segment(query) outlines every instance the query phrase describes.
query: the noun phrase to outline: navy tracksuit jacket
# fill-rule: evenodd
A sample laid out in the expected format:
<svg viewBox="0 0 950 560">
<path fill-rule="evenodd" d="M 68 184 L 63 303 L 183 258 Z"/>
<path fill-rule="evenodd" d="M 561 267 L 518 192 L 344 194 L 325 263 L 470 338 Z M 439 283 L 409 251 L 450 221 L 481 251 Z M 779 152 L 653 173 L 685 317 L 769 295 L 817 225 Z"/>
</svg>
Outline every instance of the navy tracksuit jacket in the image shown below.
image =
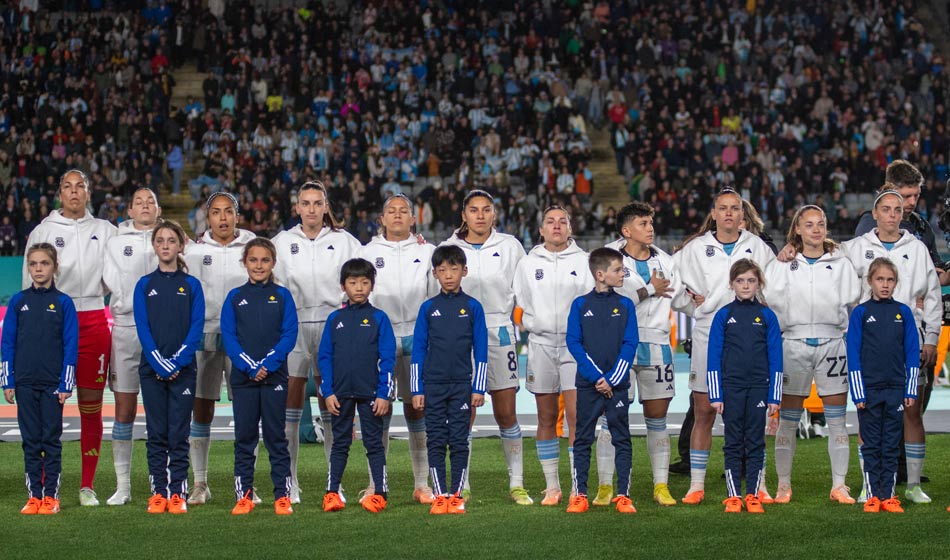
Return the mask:
<svg viewBox="0 0 950 560">
<path fill-rule="evenodd" d="M 15 389 L 18 425 L 20 430 L 29 498 L 41 499 L 46 496 L 58 499 L 61 468 L 62 406 L 59 402 L 59 393 L 72 393 L 75 383 L 75 368 L 78 356 L 78 321 L 74 305 L 69 297 L 52 286 L 48 289 L 31 287 L 14 295 L 9 301 L 0 342 L 0 384 L 5 389 Z"/>
<path fill-rule="evenodd" d="M 741 496 L 742 461 L 745 455 L 745 476 L 747 493 L 756 493 L 762 476 L 764 476 L 765 428 L 768 404 L 780 404 L 782 396 L 783 356 L 780 326 L 774 312 L 754 299 L 748 301 L 736 299 L 719 310 L 714 317 L 709 334 L 707 380 L 710 403 L 723 403 L 723 419 L 725 427 L 725 441 L 724 450 L 727 490 L 730 497 Z"/>
<path fill-rule="evenodd" d="M 460 290 L 455 293 L 442 292 L 421 304 L 415 326 L 412 357 L 410 369 L 410 387 L 413 395 L 424 395 L 428 458 L 435 495 L 460 494 L 467 469 L 469 450 L 468 440 L 472 393 L 485 394 L 487 379 L 487 331 L 483 308 L 477 300 Z M 445 487 L 445 462 L 447 444 L 451 454 L 452 471 L 451 490 Z"/>
<path fill-rule="evenodd" d="M 863 403 L 865 407 L 858 410 L 859 430 L 863 442 L 861 448 L 864 459 L 864 474 L 871 496 L 884 500 L 893 498 L 903 427 L 903 398 L 917 398 L 920 349 L 916 323 L 911 310 L 905 305 L 892 299 L 882 300 L 871 299 L 859 305 L 852 311 L 847 334 L 847 358 L 851 396 L 855 404 Z"/>
<path fill-rule="evenodd" d="M 263 283 L 249 282 L 230 291 L 222 307 L 221 318 L 221 331 L 224 348 L 232 363 L 230 378 L 235 427 L 235 492 L 238 500 L 248 494 L 253 488 L 255 453 L 259 439 L 259 426 L 262 426 L 264 442 L 270 458 L 275 500 L 288 495 L 290 484 L 290 462 L 285 427 L 288 370 L 286 363 L 287 357 L 296 344 L 298 325 L 295 303 L 289 290 L 270 281 Z M 261 367 L 266 368 L 267 376 L 260 382 L 253 380 Z"/>
<path fill-rule="evenodd" d="M 574 300 L 568 317 L 566 345 L 577 363 L 576 385 L 577 389 L 577 414 L 574 453 L 573 492 L 579 495 L 586 495 L 590 461 L 590 450 L 593 443 L 596 426 L 601 415 L 606 415 L 615 452 L 615 464 L 618 480 L 618 496 L 628 496 L 632 458 L 628 413 L 630 378 L 629 373 L 639 341 L 636 314 L 633 302 L 610 288 L 605 293 L 594 290 Z M 613 396 L 608 400 L 594 388 L 600 379 L 605 379 L 613 389 Z"/>
<path fill-rule="evenodd" d="M 138 280 L 133 295 L 133 309 L 138 337 L 142 347 L 142 356 L 139 368 L 143 405 L 145 410 L 148 438 L 146 442 L 151 492 L 168 497 L 175 494 L 186 497 L 189 462 L 189 430 L 197 377 L 195 354 L 201 344 L 205 311 L 204 298 L 200 281 L 181 270 L 170 273 L 156 270 Z"/>
</svg>

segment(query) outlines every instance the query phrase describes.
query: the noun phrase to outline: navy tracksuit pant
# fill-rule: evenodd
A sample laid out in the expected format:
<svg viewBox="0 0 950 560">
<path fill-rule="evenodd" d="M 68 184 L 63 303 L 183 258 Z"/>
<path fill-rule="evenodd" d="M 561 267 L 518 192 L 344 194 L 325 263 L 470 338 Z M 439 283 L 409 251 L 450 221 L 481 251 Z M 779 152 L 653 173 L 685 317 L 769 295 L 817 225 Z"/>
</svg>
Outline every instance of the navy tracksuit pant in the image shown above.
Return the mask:
<svg viewBox="0 0 950 560">
<path fill-rule="evenodd" d="M 58 499 L 61 469 L 61 443 L 63 406 L 59 402 L 56 385 L 48 386 L 20 386 L 15 388 L 15 398 L 17 405 L 17 418 L 21 436 L 29 498 L 41 499 L 45 496 Z"/>
<path fill-rule="evenodd" d="M 290 485 L 290 461 L 285 428 L 287 389 L 287 379 L 271 384 L 240 384 L 232 386 L 232 403 L 234 415 L 235 444 L 235 462 L 234 469 L 236 498 L 241 499 L 253 489 L 256 455 L 261 425 L 264 443 L 269 455 L 275 500 L 287 496 Z"/>
<path fill-rule="evenodd" d="M 743 458 L 745 466 L 746 493 L 756 494 L 764 471 L 765 436 L 764 432 L 767 418 L 768 387 L 737 387 L 724 385 L 722 392 L 723 400 L 723 414 L 725 442 L 724 448 L 725 472 L 728 496 L 742 496 Z"/>
<path fill-rule="evenodd" d="M 142 399 L 146 417 L 147 437 L 146 445 L 151 493 L 168 497 L 175 494 L 185 497 L 188 491 L 189 449 L 190 422 L 196 388 L 196 368 L 184 368 L 172 381 L 160 380 L 153 374 L 140 375 Z"/>
<path fill-rule="evenodd" d="M 429 383 L 424 386 L 424 413 L 426 425 L 428 459 L 435 495 L 461 494 L 470 452 L 468 438 L 470 430 L 472 388 L 468 382 L 443 384 Z M 446 488 L 446 446 L 451 454 L 451 488 Z"/>
<path fill-rule="evenodd" d="M 573 492 L 578 495 L 587 495 L 588 478 L 590 467 L 590 455 L 595 436 L 596 427 L 601 416 L 605 414 L 615 450 L 615 468 L 617 475 L 617 496 L 628 496 L 632 463 L 632 448 L 628 417 L 629 399 L 629 385 L 614 387 L 612 398 L 608 399 L 592 387 L 577 387 L 577 405 L 576 434 L 574 444 Z"/>
<path fill-rule="evenodd" d="M 901 438 L 903 434 L 903 410 L 904 388 L 889 388 L 877 389 L 868 387 L 866 391 L 865 409 L 858 409 L 859 431 L 862 441 L 861 450 L 864 461 L 864 476 L 871 496 L 884 500 L 894 497 Z"/>
<path fill-rule="evenodd" d="M 338 492 L 341 481 L 348 459 L 349 451 L 352 444 L 354 419 L 358 411 L 362 438 L 377 495 L 388 492 L 388 482 L 386 474 L 386 458 L 382 440 L 383 430 L 383 418 L 375 416 L 372 409 L 375 399 L 338 398 L 340 405 L 339 415 L 332 417 L 333 446 L 331 451 L 327 492 Z"/>
</svg>

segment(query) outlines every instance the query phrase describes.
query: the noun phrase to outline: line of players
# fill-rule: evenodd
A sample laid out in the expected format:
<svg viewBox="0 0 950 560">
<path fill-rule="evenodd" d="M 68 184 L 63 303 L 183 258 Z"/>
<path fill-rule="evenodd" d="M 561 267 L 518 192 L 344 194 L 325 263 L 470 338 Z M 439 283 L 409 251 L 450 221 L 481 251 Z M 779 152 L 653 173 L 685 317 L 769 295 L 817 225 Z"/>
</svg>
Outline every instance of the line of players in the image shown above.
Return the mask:
<svg viewBox="0 0 950 560">
<path fill-rule="evenodd" d="M 767 270 L 766 298 L 783 324 L 786 364 L 786 394 L 776 447 L 780 502 L 791 498 L 790 472 L 795 438 L 789 436 L 814 377 L 825 404 L 831 434 L 832 500 L 851 502 L 845 479 L 849 445 L 842 414 L 848 387 L 842 337 L 847 324 L 847 308 L 859 301 L 861 268 L 877 256 L 890 256 L 902 271 L 897 300 L 913 302 L 925 349 L 935 343 L 940 324 L 938 278 L 922 242 L 900 229 L 902 200 L 896 194 L 878 197 L 873 214 L 879 228 L 840 247 L 828 240 L 823 210 L 809 205 L 798 211 L 789 235 L 795 259 L 781 264 L 763 241 L 743 228 L 743 201 L 733 190 L 717 194 L 708 224 L 673 257 L 654 246 L 651 208 L 635 203 L 624 208 L 617 220 L 623 238 L 610 245 L 622 251 L 628 276 L 620 292 L 636 302 L 641 341 L 633 366 L 648 428 L 648 450 L 653 468 L 655 501 L 665 506 L 677 503 L 666 486 L 670 448 L 665 416 L 675 388 L 669 339 L 671 308 L 695 317 L 690 383 L 697 422 L 690 441 L 691 485 L 683 503 L 701 503 L 715 411 L 709 406 L 704 362 L 711 316 L 731 298 L 727 275 L 733 261 L 748 257 Z M 570 301 L 592 288 L 586 255 L 570 237 L 570 215 L 556 206 L 545 210 L 541 227 L 543 242 L 526 254 L 517 239 L 494 230 L 494 202 L 489 194 L 472 190 L 462 204 L 463 225 L 446 243 L 460 246 L 466 253 L 469 271 L 462 288 L 483 303 L 489 335 L 489 391 L 502 438 L 512 500 L 525 506 L 533 502 L 523 482 L 523 445 L 514 405 L 518 382 L 513 313 L 528 333 L 529 356 L 526 387 L 536 396 L 538 415 L 537 453 L 546 479 L 541 504 L 554 505 L 561 500 L 555 427 L 559 395 L 563 396 L 572 439 L 576 414 L 575 365 L 564 343 Z M 130 502 L 131 429 L 136 409 L 140 347 L 135 331 L 130 294 L 139 278 L 157 267 L 149 238 L 161 212 L 154 193 L 145 188 L 134 193 L 128 219 L 117 230 L 86 212 L 89 184 L 85 176 L 73 170 L 62 177 L 60 193 L 63 205 L 35 230 L 27 245 L 45 241 L 55 245 L 61 258 L 57 287 L 72 297 L 79 314 L 80 336 L 77 381 L 82 427 L 83 470 L 80 503 L 98 505 L 93 482 L 102 432 L 101 405 L 106 372 L 117 403 L 112 437 L 117 489 L 107 503 L 117 505 Z M 296 205 L 302 223 L 274 238 L 278 253 L 277 281 L 291 291 L 298 307 L 298 342 L 290 356 L 286 422 L 291 462 L 291 502 L 301 501 L 296 469 L 299 425 L 308 376 L 319 376 L 315 354 L 327 316 L 340 305 L 339 268 L 347 259 L 361 255 L 376 266 L 378 274 L 372 302 L 390 316 L 397 339 L 397 375 L 400 397 L 408 402 L 408 367 L 416 309 L 436 291 L 429 264 L 434 247 L 418 240 L 411 230 L 416 218 L 411 202 L 403 196 L 388 199 L 381 212 L 381 234 L 364 248 L 334 220 L 323 185 L 309 182 L 299 189 Z M 247 281 L 240 255 L 253 234 L 236 228 L 238 206 L 234 197 L 222 192 L 208 200 L 209 231 L 186 247 L 185 260 L 205 291 L 206 313 L 190 439 L 195 482 L 188 503 L 199 504 L 212 498 L 206 475 L 210 428 L 223 377 L 230 369 L 219 331 L 221 305 L 227 292 Z M 416 500 L 428 504 L 433 498 L 427 479 L 425 428 L 422 413 L 406 405 Z M 597 447 L 600 482 L 596 504 L 607 504 L 611 497 L 611 446 L 605 436 Z M 908 465 L 918 482 L 924 450 L 921 424 L 920 437 L 908 430 Z M 101 302 L 108 292 L 115 322 L 111 351 Z M 320 418 L 329 429 L 329 416 L 324 410 Z"/>
</svg>

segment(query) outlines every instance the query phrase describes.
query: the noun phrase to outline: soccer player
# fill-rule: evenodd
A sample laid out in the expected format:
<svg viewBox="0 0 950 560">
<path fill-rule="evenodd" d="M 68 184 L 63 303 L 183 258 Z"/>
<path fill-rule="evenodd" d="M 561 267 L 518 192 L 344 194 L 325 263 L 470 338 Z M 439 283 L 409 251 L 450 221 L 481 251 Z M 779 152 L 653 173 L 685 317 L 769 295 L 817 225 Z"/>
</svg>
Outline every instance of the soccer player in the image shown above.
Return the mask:
<svg viewBox="0 0 950 560">
<path fill-rule="evenodd" d="M 344 230 L 332 213 L 324 184 L 311 180 L 300 187 L 296 207 L 302 223 L 280 233 L 272 239 L 277 251 L 277 264 L 274 271 L 276 281 L 290 290 L 296 304 L 299 324 L 297 344 L 288 358 L 289 377 L 285 425 L 290 455 L 291 488 L 290 493 L 291 503 L 299 503 L 301 490 L 297 479 L 297 459 L 299 444 L 299 425 L 302 413 L 307 381 L 312 372 L 319 386 L 318 349 L 327 316 L 342 305 L 343 297 L 339 282 L 340 269 L 343 263 L 359 254 L 360 244 L 354 237 Z M 333 444 L 331 416 L 320 397 L 319 401 L 324 432 L 324 449 L 328 464 Z"/>
<path fill-rule="evenodd" d="M 741 198 L 733 189 L 723 189 L 713 198 L 712 223 L 695 234 L 674 254 L 674 261 L 686 290 L 705 299 L 694 310 L 695 323 L 692 332 L 692 351 L 690 365 L 689 389 L 693 392 L 695 423 L 690 438 L 690 469 L 691 483 L 687 494 L 682 500 L 683 504 L 696 505 L 704 500 L 705 476 L 711 444 L 711 432 L 717 413 L 709 404 L 706 372 L 709 331 L 714 314 L 733 299 L 734 295 L 730 289 L 729 274 L 732 264 L 741 259 L 748 258 L 763 268 L 775 257 L 770 248 L 758 237 L 739 227 L 743 218 Z"/>
<path fill-rule="evenodd" d="M 334 434 L 324 511 L 342 511 L 344 504 L 339 494 L 340 483 L 348 459 L 353 437 L 353 421 L 359 411 L 362 438 L 374 483 L 373 492 L 360 500 L 362 508 L 376 514 L 386 508 L 388 493 L 386 458 L 383 441 L 384 427 L 383 420 L 388 414 L 391 400 L 395 395 L 393 372 L 396 350 L 395 337 L 388 316 L 368 303 L 375 279 L 375 268 L 363 258 L 348 260 L 341 268 L 340 282 L 349 302 L 343 309 L 334 312 L 326 319 L 331 329 L 325 329 L 320 343 L 319 360 L 322 381 L 321 392 L 331 415 Z"/>
<path fill-rule="evenodd" d="M 677 504 L 668 487 L 670 440 L 666 425 L 666 419 L 670 401 L 675 395 L 675 384 L 672 349 L 670 345 L 671 327 L 671 309 L 690 313 L 695 306 L 684 288 L 678 271 L 672 257 L 654 245 L 653 208 L 643 202 L 634 202 L 622 207 L 617 216 L 617 225 L 622 238 L 607 245 L 623 254 L 625 279 L 624 284 L 616 291 L 634 301 L 637 315 L 639 343 L 632 369 L 636 377 L 636 386 L 631 383 L 631 401 L 635 390 L 639 388 L 639 401 L 642 405 L 647 429 L 647 448 L 652 468 L 654 501 L 663 506 L 671 506 Z M 600 484 L 593 505 L 609 505 L 613 491 L 613 446 L 609 444 L 610 432 L 602 426 L 597 445 L 597 459 Z"/>
<path fill-rule="evenodd" d="M 528 333 L 528 360 L 526 388 L 536 396 L 538 427 L 536 439 L 537 453 L 547 483 L 541 505 L 552 506 L 560 504 L 562 494 L 558 474 L 559 452 L 560 448 L 556 431 L 559 396 L 564 397 L 564 411 L 569 427 L 568 447 L 572 458 L 575 438 L 577 392 L 575 384 L 577 365 L 566 344 L 567 319 L 573 299 L 593 289 L 594 281 L 588 270 L 588 256 L 571 237 L 571 215 L 560 206 L 552 206 L 543 211 L 540 232 L 543 242 L 532 249 L 518 264 L 513 287 L 517 304 L 522 310 L 522 324 Z"/>
<path fill-rule="evenodd" d="M 0 364 L 0 381 L 6 402 L 17 405 L 17 417 L 24 455 L 28 501 L 21 510 L 21 514 L 55 514 L 61 511 L 58 492 L 61 478 L 61 445 L 63 404 L 71 395 L 75 381 L 75 369 L 78 352 L 78 320 L 73 301 L 54 286 L 54 279 L 57 269 L 57 253 L 54 247 L 46 242 L 29 246 L 25 259 L 32 286 L 10 298 L 4 320 L 0 345 L 3 360 Z"/>
<path fill-rule="evenodd" d="M 600 248 L 590 254 L 589 269 L 595 280 L 595 286 L 592 291 L 575 299 L 570 308 L 566 338 L 566 343 L 577 364 L 577 435 L 575 441 L 575 461 L 572 469 L 573 489 L 567 513 L 582 513 L 588 511 L 587 484 L 591 448 L 598 419 L 605 414 L 615 450 L 615 464 L 618 478 L 616 508 L 619 513 L 637 513 L 629 496 L 632 457 L 628 412 L 629 404 L 630 366 L 637 350 L 638 340 L 636 313 L 632 301 L 614 291 L 624 284 L 623 256 L 614 249 Z"/>
<path fill-rule="evenodd" d="M 912 308 L 919 335 L 918 347 L 922 349 L 921 362 L 929 362 L 923 354 L 935 354 L 942 322 L 942 303 L 938 275 L 925 245 L 912 234 L 900 228 L 903 204 L 900 194 L 886 183 L 874 202 L 873 215 L 878 225 L 874 230 L 842 244 L 861 279 L 867 281 L 871 262 L 878 257 L 886 257 L 897 267 L 901 280 L 892 291 L 893 299 Z M 904 496 L 913 503 L 930 503 L 930 499 L 920 486 L 920 480 L 926 448 L 920 401 L 916 400 L 904 410 L 904 445 L 907 458 L 907 485 Z M 870 284 L 866 284 L 862 299 L 870 298 Z M 922 384 L 927 382 L 927 375 L 915 377 Z"/>
<path fill-rule="evenodd" d="M 432 275 L 431 258 L 435 247 L 427 243 L 420 243 L 412 233 L 415 214 L 411 201 L 405 195 L 394 195 L 384 202 L 380 219 L 380 234 L 374 237 L 361 251 L 361 256 L 376 267 L 375 283 L 369 301 L 389 317 L 397 341 L 394 374 L 398 396 L 403 403 L 403 411 L 409 431 L 409 448 L 414 480 L 413 499 L 422 504 L 431 504 L 434 497 L 428 482 L 429 471 L 424 414 L 411 406 L 411 394 L 409 384 L 409 368 L 413 345 L 413 331 L 419 308 L 424 301 L 439 292 L 438 284 Z M 383 419 L 383 445 L 388 455 L 389 428 L 392 412 L 392 408 Z M 365 496 L 376 493 L 372 477 Z"/>
<path fill-rule="evenodd" d="M 220 191 L 211 195 L 206 203 L 209 229 L 198 238 L 198 242 L 187 245 L 184 257 L 190 274 L 200 279 L 205 299 L 205 321 L 203 342 L 197 354 L 197 377 L 193 415 L 190 432 L 190 457 L 195 484 L 188 498 L 188 505 L 203 504 L 212 498 L 207 476 L 211 426 L 214 416 L 215 402 L 220 400 L 222 381 L 230 367 L 228 356 L 222 343 L 220 327 L 221 306 L 228 292 L 246 281 L 247 273 L 241 264 L 242 254 L 247 243 L 256 237 L 252 232 L 236 228 L 239 208 L 237 199 L 230 193 Z"/>
<path fill-rule="evenodd" d="M 772 261 L 766 270 L 766 282 L 763 292 L 768 305 L 778 318 L 782 329 L 784 373 L 782 402 L 775 442 L 775 464 L 778 477 L 778 487 L 774 501 L 778 503 L 788 503 L 792 497 L 791 474 L 797 439 L 797 432 L 805 398 L 810 394 L 813 381 L 817 384 L 829 430 L 828 447 L 832 473 L 830 500 L 845 504 L 855 503 L 845 482 L 850 454 L 850 443 L 845 423 L 848 386 L 848 371 L 844 336 L 850 307 L 857 304 L 862 288 L 851 262 L 835 242 L 827 238 L 827 224 L 824 211 L 815 205 L 804 205 L 794 214 L 786 240 L 796 249 L 796 257 L 790 262 Z"/>
<path fill-rule="evenodd" d="M 869 299 L 855 308 L 850 317 L 847 339 L 847 352 L 852 400 L 857 406 L 862 447 L 864 479 L 868 495 L 864 512 L 877 512 L 883 509 L 888 512 L 904 513 L 895 493 L 900 436 L 904 429 L 903 412 L 916 404 L 920 359 L 918 333 L 911 309 L 893 298 L 899 279 L 899 268 L 887 258 L 877 256 L 869 265 L 866 275 L 871 294 Z"/>
<path fill-rule="evenodd" d="M 490 395 L 495 420 L 499 428 L 509 476 L 509 495 L 518 505 L 529 505 L 533 502 L 523 484 L 523 439 L 516 412 L 516 394 L 520 384 L 518 376 L 518 359 L 512 321 L 514 302 L 513 281 L 518 263 L 526 254 L 519 241 L 513 236 L 497 232 L 494 227 L 495 215 L 494 201 L 491 195 L 481 190 L 472 190 L 462 200 L 462 225 L 443 245 L 454 245 L 462 248 L 466 256 L 468 274 L 463 281 L 463 289 L 483 305 L 488 331 L 489 359 L 487 388 Z M 465 483 L 466 496 L 471 492 L 467 477 Z"/>
<path fill-rule="evenodd" d="M 134 289 L 133 302 L 136 329 L 142 349 L 139 373 L 146 419 L 148 439 L 146 444 L 151 492 L 147 510 L 150 514 L 183 514 L 187 512 L 187 485 L 189 458 L 189 427 L 195 392 L 197 375 L 194 359 L 201 342 L 205 318 L 204 298 L 200 282 L 195 277 L 188 275 L 182 254 L 187 237 L 180 225 L 171 221 L 163 221 L 153 229 L 152 244 L 158 259 L 157 269 L 139 280 Z"/>
<path fill-rule="evenodd" d="M 274 486 L 274 508 L 277 515 L 293 514 L 289 493 L 291 481 L 290 462 L 284 422 L 286 409 L 288 380 L 287 359 L 297 340 L 297 318 L 295 302 L 289 290 L 276 284 L 273 272 L 277 256 L 273 242 L 264 238 L 255 238 L 245 245 L 242 261 L 248 276 L 248 282 L 230 291 L 221 307 L 221 331 L 223 344 L 231 361 L 230 384 L 233 392 L 235 451 L 234 467 L 236 504 L 231 515 L 248 515 L 255 506 L 252 497 L 257 448 L 261 429 L 271 465 L 271 479 Z"/>
<path fill-rule="evenodd" d="M 755 297 L 765 282 L 762 270 L 751 259 L 739 259 L 730 269 L 729 285 L 735 294 L 735 300 L 717 311 L 710 326 L 707 363 L 707 382 L 709 401 L 716 412 L 723 415 L 725 430 L 725 472 L 728 497 L 724 502 L 726 513 L 740 513 L 743 506 L 741 495 L 744 457 L 746 492 L 744 504 L 749 513 L 765 513 L 757 493 L 765 474 L 765 425 L 767 416 L 777 413 L 782 395 L 782 341 L 778 318 Z"/>
<path fill-rule="evenodd" d="M 119 225 L 117 235 L 108 241 L 103 276 L 103 280 L 111 293 L 110 308 L 114 323 L 112 330 L 112 353 L 110 361 L 109 384 L 115 399 L 115 419 L 112 430 L 112 446 L 117 485 L 116 490 L 106 503 L 115 507 L 131 502 L 130 473 L 131 469 L 133 425 L 136 416 L 139 387 L 139 370 L 141 359 L 141 346 L 136 330 L 133 309 L 133 294 L 135 286 L 142 277 L 155 270 L 159 262 L 151 243 L 152 232 L 162 213 L 156 195 L 151 189 L 143 187 L 134 191 L 128 213 L 130 218 Z"/>
<path fill-rule="evenodd" d="M 59 196 L 63 207 L 53 211 L 31 232 L 26 247 L 45 242 L 55 246 L 58 255 L 57 288 L 70 297 L 77 312 L 79 327 L 79 352 L 76 367 L 76 384 L 80 418 L 80 448 L 82 461 L 79 497 L 81 506 L 98 506 L 99 502 L 94 489 L 94 480 L 99 458 L 103 431 L 102 414 L 102 401 L 111 351 L 111 337 L 105 313 L 103 273 L 107 243 L 115 234 L 117 228 L 107 221 L 95 218 L 87 208 L 90 197 L 91 185 L 84 172 L 75 169 L 65 172 L 59 183 Z M 24 289 L 33 284 L 27 268 L 28 262 L 24 259 L 23 280 Z"/>
<path fill-rule="evenodd" d="M 465 514 L 466 508 L 462 493 L 470 449 L 470 409 L 483 405 L 487 381 L 488 337 L 484 312 L 480 303 L 462 290 L 461 281 L 467 273 L 466 256 L 461 248 L 449 245 L 436 248 L 432 258 L 433 274 L 441 286 L 439 294 L 425 301 L 420 308 L 415 326 L 410 380 L 413 407 L 425 413 L 429 462 L 435 497 L 429 514 Z M 451 486 L 446 488 L 446 446 L 451 453 Z"/>
</svg>

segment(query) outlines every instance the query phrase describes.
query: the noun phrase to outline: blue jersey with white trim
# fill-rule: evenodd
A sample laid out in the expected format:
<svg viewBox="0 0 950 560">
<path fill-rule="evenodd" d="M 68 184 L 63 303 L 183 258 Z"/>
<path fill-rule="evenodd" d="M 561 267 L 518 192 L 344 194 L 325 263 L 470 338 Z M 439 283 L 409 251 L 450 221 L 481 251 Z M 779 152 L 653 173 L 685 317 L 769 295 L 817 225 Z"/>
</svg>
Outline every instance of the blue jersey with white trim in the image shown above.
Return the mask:
<svg viewBox="0 0 950 560">
<path fill-rule="evenodd" d="M 423 395 L 425 384 L 434 383 L 438 384 L 472 382 L 472 392 L 482 394 L 486 391 L 487 377 L 488 337 L 483 308 L 476 299 L 459 290 L 455 293 L 442 292 L 421 304 L 415 325 L 412 357 L 410 369 L 410 387 L 413 395 Z"/>
<path fill-rule="evenodd" d="M 136 285 L 133 297 L 133 312 L 137 332 L 142 348 L 142 356 L 139 369 L 140 375 L 156 375 L 166 379 L 183 368 L 194 367 L 195 356 L 202 339 L 205 309 L 203 291 L 199 280 L 180 270 L 165 272 L 157 269 L 151 273 L 142 277 Z"/>
<path fill-rule="evenodd" d="M 286 362 L 288 355 L 295 348 L 298 330 L 298 318 L 295 302 L 289 290 L 271 281 L 261 283 L 248 282 L 230 291 L 222 307 L 220 326 L 224 348 L 232 363 L 231 380 L 232 385 L 250 385 L 258 383 L 252 380 L 262 366 L 269 372 L 261 384 L 278 384 L 287 379 L 288 373 Z"/>
<path fill-rule="evenodd" d="M 857 404 L 866 401 L 865 389 L 905 388 L 905 398 L 917 398 L 917 391 L 920 362 L 920 350 L 918 334 L 912 311 L 908 306 L 893 299 L 879 300 L 871 299 L 859 305 L 852 311 L 847 334 L 847 359 L 852 400 Z"/>
<path fill-rule="evenodd" d="M 393 380 L 396 348 L 394 332 L 388 316 L 382 311 L 367 303 L 348 305 L 330 314 L 327 320 L 320 344 L 318 362 L 321 375 L 321 392 L 324 398 L 334 394 L 339 398 L 369 399 L 374 398 L 395 399 L 395 386 Z"/>
<path fill-rule="evenodd" d="M 571 306 L 566 336 L 567 346 L 577 364 L 576 386 L 588 388 L 596 384 L 601 378 L 605 378 L 611 387 L 628 387 L 630 382 L 629 371 L 639 343 L 637 317 L 633 302 L 628 298 L 617 293 L 612 288 L 604 292 L 592 291 L 575 299 Z"/>
<path fill-rule="evenodd" d="M 12 389 L 18 386 L 57 386 L 60 393 L 72 392 L 75 382 L 75 368 L 78 356 L 78 321 L 75 307 L 70 297 L 52 286 L 48 289 L 31 287 L 14 295 L 10 300 L 4 320 L 0 350 L 2 357 L 0 364 L 0 384 L 5 389 Z"/>
<path fill-rule="evenodd" d="M 736 299 L 719 310 L 714 316 L 709 335 L 707 371 L 708 397 L 710 402 L 722 402 L 723 387 L 751 388 L 769 387 L 768 402 L 772 404 L 780 404 L 782 395 L 783 358 L 781 333 L 778 320 L 772 311 L 753 298 L 749 301 Z"/>
</svg>

